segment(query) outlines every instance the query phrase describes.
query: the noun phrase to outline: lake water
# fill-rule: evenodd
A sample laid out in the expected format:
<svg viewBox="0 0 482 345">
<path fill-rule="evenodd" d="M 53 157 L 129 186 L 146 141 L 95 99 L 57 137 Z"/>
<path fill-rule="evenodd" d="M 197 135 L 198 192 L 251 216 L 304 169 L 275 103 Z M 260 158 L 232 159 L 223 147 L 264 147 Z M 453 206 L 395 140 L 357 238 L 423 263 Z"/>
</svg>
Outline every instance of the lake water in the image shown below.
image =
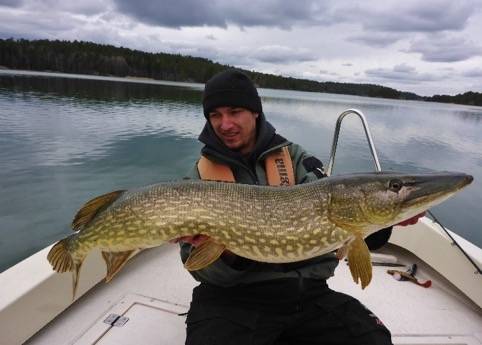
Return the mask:
<svg viewBox="0 0 482 345">
<path fill-rule="evenodd" d="M 201 146 L 196 137 L 205 123 L 200 104 L 202 85 L 80 76 L 67 78 L 59 74 L 43 74 L 39 76 L 0 71 L 0 272 L 70 233 L 69 225 L 76 210 L 87 200 L 110 191 L 181 178 L 190 168 L 198 156 Z M 481 214 L 482 206 L 482 108 L 457 105 L 379 99 L 340 95 L 260 89 L 266 116 L 282 135 L 300 144 L 328 164 L 334 128 L 338 115 L 347 108 L 356 108 L 363 111 L 369 123 L 383 169 L 411 172 L 423 172 L 439 170 L 460 171 L 474 175 L 475 181 L 471 186 L 443 204 L 433 209 L 434 214 L 449 228 L 482 248 Z M 373 164 L 358 118 L 347 118 L 342 127 L 334 173 L 373 171 Z"/>
</svg>

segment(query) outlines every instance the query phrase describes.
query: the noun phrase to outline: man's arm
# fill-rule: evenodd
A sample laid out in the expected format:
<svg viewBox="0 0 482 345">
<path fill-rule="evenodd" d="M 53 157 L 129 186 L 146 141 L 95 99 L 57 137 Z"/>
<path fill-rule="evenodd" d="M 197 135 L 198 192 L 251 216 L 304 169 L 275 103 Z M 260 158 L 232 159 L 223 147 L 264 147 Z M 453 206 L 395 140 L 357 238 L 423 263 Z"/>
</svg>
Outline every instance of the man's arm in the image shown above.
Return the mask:
<svg viewBox="0 0 482 345">
<path fill-rule="evenodd" d="M 291 144 L 289 147 L 290 154 L 292 159 L 295 176 L 296 180 L 296 184 L 300 184 L 314 181 L 321 178 L 326 177 L 326 176 L 322 162 L 319 159 L 305 151 L 302 147 L 296 144 Z"/>
</svg>

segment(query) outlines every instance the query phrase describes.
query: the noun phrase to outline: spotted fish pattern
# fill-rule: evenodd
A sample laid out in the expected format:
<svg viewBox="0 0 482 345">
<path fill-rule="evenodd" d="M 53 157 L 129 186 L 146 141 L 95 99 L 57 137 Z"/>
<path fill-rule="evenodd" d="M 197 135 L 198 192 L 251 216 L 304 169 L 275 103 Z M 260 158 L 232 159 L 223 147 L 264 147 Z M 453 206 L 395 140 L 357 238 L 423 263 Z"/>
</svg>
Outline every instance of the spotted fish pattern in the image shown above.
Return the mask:
<svg viewBox="0 0 482 345">
<path fill-rule="evenodd" d="M 209 236 L 210 241 L 194 250 L 185 267 L 192 270 L 202 268 L 217 259 L 226 248 L 238 255 L 257 261 L 276 263 L 284 263 L 298 261 L 321 255 L 342 247 L 338 253 L 340 257 L 347 254 L 353 278 L 365 287 L 371 279 L 371 266 L 368 249 L 362 239 L 374 232 L 415 215 L 431 206 L 444 200 L 472 181 L 472 176 L 456 173 L 449 173 L 417 175 L 369 173 L 331 177 L 305 184 L 286 187 L 261 186 L 208 181 L 188 181 L 157 184 L 134 190 L 113 192 L 94 199 L 85 204 L 77 214 L 73 222 L 74 234 L 58 242 L 50 251 L 47 258 L 57 272 L 73 271 L 73 285 L 75 294 L 80 267 L 87 254 L 94 248 L 100 249 L 107 264 L 107 280 L 111 279 L 137 250 L 156 246 L 179 237 L 201 234 Z"/>
</svg>

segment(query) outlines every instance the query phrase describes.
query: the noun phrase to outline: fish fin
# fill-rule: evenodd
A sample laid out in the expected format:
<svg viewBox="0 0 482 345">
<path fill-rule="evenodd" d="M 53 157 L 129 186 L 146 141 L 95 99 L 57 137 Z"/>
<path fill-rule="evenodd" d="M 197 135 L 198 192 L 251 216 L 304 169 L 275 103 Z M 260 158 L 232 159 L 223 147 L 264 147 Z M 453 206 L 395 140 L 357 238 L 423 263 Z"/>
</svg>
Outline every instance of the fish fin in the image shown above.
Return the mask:
<svg viewBox="0 0 482 345">
<path fill-rule="evenodd" d="M 75 300 L 75 298 L 78 286 L 80 269 L 82 265 L 82 262 L 75 262 L 74 266 L 74 270 L 72 272 L 72 292 L 73 290 L 72 300 Z"/>
<path fill-rule="evenodd" d="M 82 230 L 98 213 L 110 205 L 119 198 L 119 196 L 125 192 L 125 190 L 119 190 L 99 196 L 89 201 L 82 206 L 75 216 L 72 222 L 71 226 L 74 231 Z"/>
<path fill-rule="evenodd" d="M 70 271 L 72 272 L 72 281 L 73 301 L 75 298 L 78 284 L 80 269 L 84 259 L 83 257 L 79 259 L 74 260 L 70 252 L 69 252 L 67 244 L 70 239 L 70 236 L 58 242 L 52 247 L 47 256 L 47 258 L 55 272 L 62 273 Z"/>
<path fill-rule="evenodd" d="M 204 242 L 197 247 L 193 249 L 188 258 L 184 264 L 184 266 L 187 270 L 192 271 L 198 270 L 203 268 L 207 266 L 219 258 L 225 249 L 225 245 L 217 243 L 211 239 Z"/>
<path fill-rule="evenodd" d="M 138 248 L 137 250 L 133 250 L 118 252 L 108 252 L 102 251 L 102 255 L 106 263 L 107 267 L 106 282 L 110 282 L 115 275 L 120 271 L 130 258 L 139 252 Z"/>
<path fill-rule="evenodd" d="M 67 247 L 68 242 L 69 238 L 64 238 L 66 239 L 61 240 L 54 245 L 50 250 L 47 256 L 47 259 L 52 266 L 53 270 L 59 273 L 61 273 L 74 270 L 74 261 Z"/>
<path fill-rule="evenodd" d="M 348 244 L 347 246 L 346 244 L 341 247 L 337 249 L 336 254 L 336 256 L 338 260 L 342 260 L 347 254 L 348 250 Z"/>
<path fill-rule="evenodd" d="M 368 248 L 364 240 L 361 235 L 357 235 L 354 240 L 350 244 L 348 250 L 348 260 L 350 271 L 352 275 L 354 282 L 357 283 L 360 279 L 361 286 L 363 290 L 370 283 L 372 276 L 372 269 L 370 253 Z"/>
</svg>

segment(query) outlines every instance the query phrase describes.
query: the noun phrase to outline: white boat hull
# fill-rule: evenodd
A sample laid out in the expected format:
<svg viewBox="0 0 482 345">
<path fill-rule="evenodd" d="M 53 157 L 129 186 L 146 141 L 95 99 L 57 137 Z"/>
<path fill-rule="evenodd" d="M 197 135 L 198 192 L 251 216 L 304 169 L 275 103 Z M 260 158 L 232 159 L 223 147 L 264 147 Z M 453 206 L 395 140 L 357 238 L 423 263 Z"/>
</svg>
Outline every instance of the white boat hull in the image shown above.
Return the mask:
<svg viewBox="0 0 482 345">
<path fill-rule="evenodd" d="M 115 345 L 124 344 L 118 339 L 131 339 L 126 336 L 118 336 L 117 332 L 127 332 L 137 338 L 136 329 L 145 331 L 143 327 L 132 328 L 133 322 L 124 328 L 106 325 L 103 320 L 112 313 L 133 313 L 138 316 L 140 309 L 131 306 L 147 305 L 145 321 L 163 319 L 168 326 L 161 331 L 176 336 L 178 345 L 184 342 L 184 318 L 174 316 L 173 312 L 187 310 L 190 301 L 192 288 L 197 284 L 181 265 L 177 246 L 167 245 L 147 250 L 133 258 L 111 283 L 97 285 L 105 276 L 105 265 L 99 253 L 91 253 L 83 266 L 79 281 L 78 301 L 72 304 L 72 285 L 70 273 L 58 274 L 52 271 L 46 259 L 47 248 L 0 274 L 0 344 L 21 344 L 30 338 L 27 344 L 90 344 L 94 338 L 99 340 L 105 336 L 102 344 L 111 344 L 108 339 L 116 339 Z M 336 276 L 328 281 L 332 288 L 350 294 L 359 299 L 380 317 L 392 332 L 394 344 L 482 344 L 481 276 L 474 274 L 475 269 L 428 218 L 417 224 L 406 228 L 394 229 L 390 244 L 383 248 L 382 253 L 394 255 L 405 265 L 416 263 L 420 266 L 418 275 L 422 279 L 430 279 L 434 282 L 431 288 L 425 289 L 409 282 L 398 282 L 385 272 L 387 267 L 374 266 L 374 279 L 364 291 L 353 283 L 346 264 L 341 263 L 337 269 Z M 482 256 L 480 248 L 466 246 L 473 257 L 480 264 Z M 151 310 L 161 310 L 160 314 Z"/>
</svg>

